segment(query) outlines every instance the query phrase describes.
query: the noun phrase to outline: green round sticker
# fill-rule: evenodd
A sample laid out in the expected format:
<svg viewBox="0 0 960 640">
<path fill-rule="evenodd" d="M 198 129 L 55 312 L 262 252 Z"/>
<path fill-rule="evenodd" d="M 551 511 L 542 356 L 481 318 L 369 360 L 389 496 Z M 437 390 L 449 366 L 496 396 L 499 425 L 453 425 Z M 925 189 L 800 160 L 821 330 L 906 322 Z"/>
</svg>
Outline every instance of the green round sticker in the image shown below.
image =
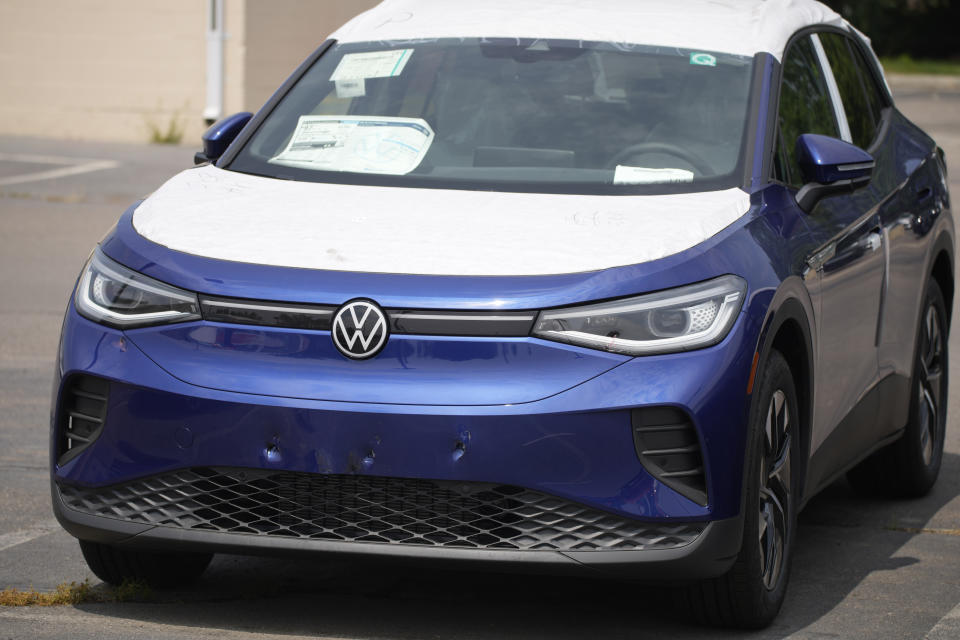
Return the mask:
<svg viewBox="0 0 960 640">
<path fill-rule="evenodd" d="M 715 67 L 717 63 L 715 56 L 707 53 L 690 53 L 690 65 L 710 66 Z"/>
</svg>

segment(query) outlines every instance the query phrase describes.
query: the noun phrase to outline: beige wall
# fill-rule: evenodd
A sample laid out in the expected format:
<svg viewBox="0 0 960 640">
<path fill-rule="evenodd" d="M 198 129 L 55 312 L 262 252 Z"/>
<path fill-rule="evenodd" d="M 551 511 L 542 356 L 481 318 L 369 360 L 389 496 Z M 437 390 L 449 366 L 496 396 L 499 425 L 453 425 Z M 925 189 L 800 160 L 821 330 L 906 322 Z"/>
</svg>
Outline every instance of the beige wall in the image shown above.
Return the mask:
<svg viewBox="0 0 960 640">
<path fill-rule="evenodd" d="M 206 92 L 206 0 L 0 0 L 0 134 L 62 138 L 145 142 L 150 139 L 152 127 L 165 131 L 173 121 L 184 130 L 183 143 L 194 147 L 206 126 L 202 118 Z M 373 0 L 225 0 L 224 109 L 226 114 L 242 110 L 255 111 L 303 59 L 343 22 L 377 2 Z"/>
<path fill-rule="evenodd" d="M 355 15 L 377 4 L 377 0 L 247 0 L 246 5 L 246 81 L 244 89 L 244 103 L 253 111 L 260 107 L 289 74 L 337 28 Z"/>
<path fill-rule="evenodd" d="M 165 128 L 178 113 L 182 123 L 204 105 L 204 4 L 195 0 L 162 0 L 127 2 L 104 0 L 3 0 L 0 5 L 0 133 L 70 138 L 147 141 L 151 125 Z"/>
</svg>

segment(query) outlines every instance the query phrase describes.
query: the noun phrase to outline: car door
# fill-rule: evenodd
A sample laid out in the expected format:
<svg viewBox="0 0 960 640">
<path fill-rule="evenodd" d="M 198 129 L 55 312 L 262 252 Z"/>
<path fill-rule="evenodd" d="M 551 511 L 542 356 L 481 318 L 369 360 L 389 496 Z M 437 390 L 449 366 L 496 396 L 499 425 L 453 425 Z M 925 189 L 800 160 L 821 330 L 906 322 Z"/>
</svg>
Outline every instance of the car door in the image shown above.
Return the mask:
<svg viewBox="0 0 960 640">
<path fill-rule="evenodd" d="M 885 274 L 880 324 L 878 330 L 879 373 L 883 390 L 880 416 L 877 425 L 878 437 L 892 433 L 906 424 L 910 401 L 909 382 L 912 373 L 914 344 L 917 333 L 918 312 L 925 285 L 925 258 L 929 243 L 927 236 L 942 206 L 936 196 L 940 174 L 938 164 L 933 156 L 934 142 L 909 123 L 896 111 L 867 60 L 863 44 L 846 34 L 825 32 L 820 38 L 837 83 L 854 142 L 874 156 L 877 164 L 869 189 L 879 201 L 878 212 L 885 245 Z"/>
<path fill-rule="evenodd" d="M 877 212 L 877 196 L 863 188 L 855 193 L 823 199 L 804 219 L 811 235 L 811 249 L 806 257 L 808 271 L 806 282 L 816 310 L 817 342 L 811 446 L 811 482 L 815 485 L 839 470 L 862 444 L 876 418 L 877 405 L 874 390 L 877 379 L 877 332 L 884 268 L 883 236 Z M 799 134 L 816 133 L 850 140 L 850 131 L 837 94 L 837 89 L 816 34 L 795 38 L 784 56 L 778 117 L 780 133 L 777 165 L 782 179 L 794 190 L 803 184 L 794 146 Z"/>
</svg>

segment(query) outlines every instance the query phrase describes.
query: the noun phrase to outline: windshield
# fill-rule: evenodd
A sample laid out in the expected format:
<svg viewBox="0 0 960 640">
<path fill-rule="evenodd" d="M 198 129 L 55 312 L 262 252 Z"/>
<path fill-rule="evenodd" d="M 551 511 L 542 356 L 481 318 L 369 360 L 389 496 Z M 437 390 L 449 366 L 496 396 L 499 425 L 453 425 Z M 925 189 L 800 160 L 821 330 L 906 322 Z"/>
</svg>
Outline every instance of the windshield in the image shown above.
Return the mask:
<svg viewBox="0 0 960 640">
<path fill-rule="evenodd" d="M 749 95 L 752 60 L 746 57 L 688 50 L 557 40 L 443 39 L 426 42 L 337 44 L 320 57 L 283 98 L 227 168 L 247 173 L 303 181 L 491 190 L 590 193 L 661 193 L 711 190 L 738 186 Z"/>
</svg>

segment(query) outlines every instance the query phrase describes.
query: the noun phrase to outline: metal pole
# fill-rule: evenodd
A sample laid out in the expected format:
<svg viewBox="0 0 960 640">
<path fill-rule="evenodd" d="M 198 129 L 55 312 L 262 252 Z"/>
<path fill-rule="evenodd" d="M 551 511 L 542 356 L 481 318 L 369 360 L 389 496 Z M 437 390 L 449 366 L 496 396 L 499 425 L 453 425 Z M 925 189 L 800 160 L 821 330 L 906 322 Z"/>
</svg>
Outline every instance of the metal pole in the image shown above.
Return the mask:
<svg viewBox="0 0 960 640">
<path fill-rule="evenodd" d="M 208 0 L 207 24 L 206 37 L 207 44 L 206 67 L 206 103 L 203 113 L 204 118 L 209 125 L 223 116 L 224 78 L 224 42 L 225 38 L 224 23 L 224 0 Z"/>
</svg>

